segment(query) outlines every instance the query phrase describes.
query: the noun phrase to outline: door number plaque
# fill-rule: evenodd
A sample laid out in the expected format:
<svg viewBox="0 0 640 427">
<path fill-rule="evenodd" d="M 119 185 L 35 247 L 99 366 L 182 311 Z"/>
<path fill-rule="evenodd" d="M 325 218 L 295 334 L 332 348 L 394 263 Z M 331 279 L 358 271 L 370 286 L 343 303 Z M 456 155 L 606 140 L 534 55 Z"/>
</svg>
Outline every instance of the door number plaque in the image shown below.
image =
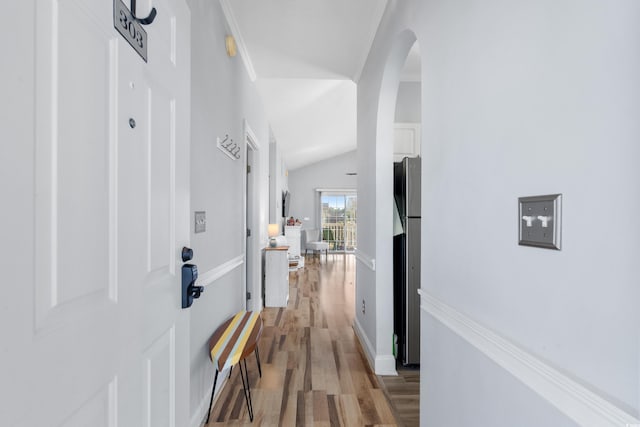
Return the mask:
<svg viewBox="0 0 640 427">
<path fill-rule="evenodd" d="M 132 13 L 125 5 L 122 0 L 114 0 L 114 26 L 118 31 L 142 58 L 147 63 L 147 33 L 142 27 L 141 23 L 136 20 Z"/>
</svg>

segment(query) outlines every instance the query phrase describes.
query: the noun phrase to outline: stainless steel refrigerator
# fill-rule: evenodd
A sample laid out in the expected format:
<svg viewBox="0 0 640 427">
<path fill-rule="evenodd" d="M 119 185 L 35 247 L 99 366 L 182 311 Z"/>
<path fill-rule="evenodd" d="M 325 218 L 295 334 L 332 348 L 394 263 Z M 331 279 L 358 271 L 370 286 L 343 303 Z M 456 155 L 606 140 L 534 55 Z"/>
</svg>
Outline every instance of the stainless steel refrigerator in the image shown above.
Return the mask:
<svg viewBox="0 0 640 427">
<path fill-rule="evenodd" d="M 397 359 L 404 365 L 415 365 L 420 363 L 420 299 L 417 292 L 420 287 L 420 251 L 421 229 L 421 158 L 405 158 L 400 162 L 394 163 L 394 198 L 401 227 L 393 227 L 399 231 L 394 237 L 394 330 L 397 341 Z"/>
</svg>

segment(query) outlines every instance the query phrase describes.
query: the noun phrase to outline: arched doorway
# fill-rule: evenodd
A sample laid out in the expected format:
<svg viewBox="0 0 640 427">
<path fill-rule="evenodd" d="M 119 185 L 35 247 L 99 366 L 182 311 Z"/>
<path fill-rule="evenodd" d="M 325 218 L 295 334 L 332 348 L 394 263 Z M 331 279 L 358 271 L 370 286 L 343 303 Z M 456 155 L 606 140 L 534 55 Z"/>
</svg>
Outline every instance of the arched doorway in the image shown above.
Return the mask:
<svg viewBox="0 0 640 427">
<path fill-rule="evenodd" d="M 377 123 L 377 143 L 381 161 L 388 164 L 388 174 L 382 178 L 388 183 L 381 188 L 389 192 L 388 199 L 385 193 L 382 203 L 389 202 L 388 209 L 393 209 L 393 220 L 388 222 L 383 203 L 376 213 L 377 219 L 376 232 L 392 251 L 383 256 L 378 252 L 381 271 L 377 281 L 379 294 L 394 302 L 381 309 L 391 311 L 380 315 L 392 317 L 393 353 L 397 377 L 387 377 L 394 386 L 386 387 L 391 400 L 403 401 L 403 413 L 399 414 L 405 423 L 411 424 L 419 421 L 420 337 L 420 297 L 417 292 L 420 287 L 421 247 L 423 243 L 421 228 L 421 195 L 422 181 L 421 164 L 422 86 L 421 81 L 422 71 L 419 45 L 413 32 L 408 30 L 400 33 L 389 53 L 380 89 Z M 413 399 L 416 405 L 406 405 L 407 399 Z M 388 332 L 378 329 L 379 338 Z M 383 264 L 385 260 L 390 260 L 388 266 Z M 383 383 L 388 386 L 383 375 Z M 400 391 L 396 397 L 394 390 Z"/>
<path fill-rule="evenodd" d="M 394 352 L 399 365 L 412 367 L 420 364 L 420 312 L 418 290 L 420 286 L 421 210 L 421 140 L 421 66 L 418 42 L 415 42 L 410 50 L 401 73 L 397 91 L 393 133 L 394 206 L 393 235 L 394 341 Z"/>
<path fill-rule="evenodd" d="M 381 76 L 367 76 L 361 83 L 364 95 L 371 90 L 377 92 L 377 100 L 364 96 L 358 98 L 359 124 L 358 137 L 359 201 L 360 214 L 358 222 L 357 275 L 356 298 L 358 303 L 354 327 L 377 375 L 396 375 L 396 359 L 393 353 L 393 210 L 394 203 L 393 184 L 393 142 L 398 91 L 402 75 L 409 52 L 417 40 L 413 31 L 407 30 L 397 34 L 383 58 L 384 68 Z"/>
</svg>

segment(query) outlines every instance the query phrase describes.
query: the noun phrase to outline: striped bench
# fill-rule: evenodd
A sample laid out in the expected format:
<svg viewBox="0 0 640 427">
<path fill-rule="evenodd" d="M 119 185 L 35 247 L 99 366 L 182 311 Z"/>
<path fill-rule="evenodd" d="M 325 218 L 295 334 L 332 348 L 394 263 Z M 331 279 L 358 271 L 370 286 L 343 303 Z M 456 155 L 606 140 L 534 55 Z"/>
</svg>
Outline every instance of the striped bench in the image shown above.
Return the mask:
<svg viewBox="0 0 640 427">
<path fill-rule="evenodd" d="M 253 414 L 248 373 L 246 363 L 246 357 L 252 353 L 255 353 L 260 376 L 261 378 L 261 369 L 258 348 L 258 341 L 262 332 L 263 324 L 259 313 L 248 311 L 241 311 L 219 326 L 210 338 L 209 345 L 210 356 L 216 370 L 213 385 L 211 399 L 206 423 L 208 423 L 216 385 L 218 373 L 230 367 L 229 378 L 234 365 L 240 363 L 240 372 L 250 420 L 253 421 Z M 244 361 L 244 373 L 242 367 L 242 361 Z"/>
</svg>

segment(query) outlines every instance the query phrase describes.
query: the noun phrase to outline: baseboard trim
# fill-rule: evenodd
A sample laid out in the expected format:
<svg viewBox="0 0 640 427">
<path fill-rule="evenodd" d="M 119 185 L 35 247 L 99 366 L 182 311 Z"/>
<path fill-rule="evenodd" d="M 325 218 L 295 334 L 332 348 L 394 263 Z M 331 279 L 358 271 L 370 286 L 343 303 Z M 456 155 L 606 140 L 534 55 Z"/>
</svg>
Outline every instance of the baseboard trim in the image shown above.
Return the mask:
<svg viewBox="0 0 640 427">
<path fill-rule="evenodd" d="M 190 427 L 201 427 L 205 425 L 206 418 L 211 396 L 207 393 L 201 401 L 196 410 L 195 414 L 192 415 L 190 422 Z M 216 404 L 220 396 L 222 391 L 228 382 L 228 377 L 227 370 L 225 370 L 218 375 L 218 379 L 222 380 L 215 386 L 218 391 L 214 398 L 213 402 L 211 406 L 213 408 Z M 210 388 L 212 385 L 210 383 Z"/>
<path fill-rule="evenodd" d="M 367 254 L 363 252 L 358 249 L 355 249 L 354 253 L 356 257 L 357 260 L 361 262 L 371 270 L 374 271 L 376 270 L 375 259 L 371 257 Z"/>
<path fill-rule="evenodd" d="M 244 255 L 240 255 L 200 275 L 196 283 L 197 285 L 202 286 L 208 286 L 212 284 L 219 279 L 244 263 Z"/>
<path fill-rule="evenodd" d="M 375 371 L 376 374 L 379 375 L 394 376 L 398 375 L 396 369 L 396 360 L 393 355 L 383 355 L 379 356 L 376 356 Z"/>
<path fill-rule="evenodd" d="M 200 403 L 194 414 L 192 416 L 189 425 L 191 427 L 199 427 L 204 426 L 205 422 L 206 415 L 206 411 L 208 407 L 208 402 L 205 397 Z"/>
<path fill-rule="evenodd" d="M 356 335 L 363 349 L 369 365 L 372 370 L 374 370 L 375 364 L 375 352 L 372 345 L 362 327 L 357 317 L 353 320 L 353 328 Z"/>
<path fill-rule="evenodd" d="M 461 337 L 519 380 L 580 426 L 593 427 L 620 427 L 640 425 L 639 420 L 531 354 L 449 306 L 423 290 L 418 290 L 421 297 L 421 309 Z"/>
<path fill-rule="evenodd" d="M 395 360 L 393 355 L 377 355 L 372 345 L 357 318 L 355 318 L 353 324 L 353 328 L 357 338 L 359 341 L 364 351 L 369 366 L 376 375 L 397 375 L 397 371 L 395 369 Z"/>
</svg>

